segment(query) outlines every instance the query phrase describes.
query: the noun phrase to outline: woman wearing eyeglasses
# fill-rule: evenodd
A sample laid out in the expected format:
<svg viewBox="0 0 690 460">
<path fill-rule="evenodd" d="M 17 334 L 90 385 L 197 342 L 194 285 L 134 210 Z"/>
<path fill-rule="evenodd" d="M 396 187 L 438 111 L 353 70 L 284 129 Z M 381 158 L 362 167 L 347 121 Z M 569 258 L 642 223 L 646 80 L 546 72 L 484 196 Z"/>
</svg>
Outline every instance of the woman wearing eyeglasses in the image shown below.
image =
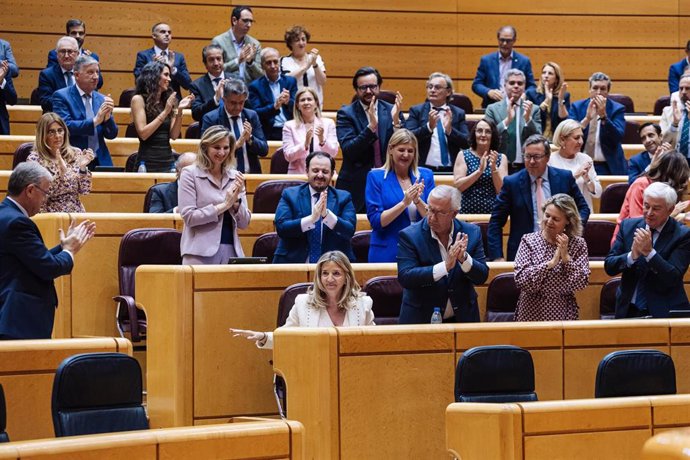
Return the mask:
<svg viewBox="0 0 690 460">
<path fill-rule="evenodd" d="M 44 167 L 53 175 L 53 179 L 48 190 L 42 190 L 46 195 L 46 199 L 39 212 L 61 212 L 74 213 L 85 212 L 84 206 L 80 201 L 79 196 L 88 194 L 91 189 L 91 173 L 86 167 L 94 158 L 94 152 L 90 149 L 81 150 L 69 144 L 69 132 L 63 119 L 57 114 L 50 112 L 41 116 L 36 126 L 36 137 L 33 150 L 26 160 L 37 162 Z"/>
</svg>

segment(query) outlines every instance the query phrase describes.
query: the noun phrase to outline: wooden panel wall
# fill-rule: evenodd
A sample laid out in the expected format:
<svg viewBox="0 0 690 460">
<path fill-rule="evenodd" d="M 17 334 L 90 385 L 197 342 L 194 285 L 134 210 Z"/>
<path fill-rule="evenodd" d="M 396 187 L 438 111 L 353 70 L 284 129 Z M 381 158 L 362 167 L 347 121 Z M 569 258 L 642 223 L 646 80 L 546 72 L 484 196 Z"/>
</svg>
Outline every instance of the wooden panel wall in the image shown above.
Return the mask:
<svg viewBox="0 0 690 460">
<path fill-rule="evenodd" d="M 690 0 L 673 0 L 657 3 L 640 0 L 553 2 L 545 0 L 523 3 L 502 0 L 479 2 L 466 0 L 422 2 L 405 0 L 395 2 L 358 0 L 328 3 L 317 0 L 267 0 L 254 7 L 256 24 L 250 33 L 266 45 L 288 54 L 282 38 L 285 29 L 294 24 L 304 24 L 312 34 L 312 45 L 319 48 L 326 64 L 329 78 L 325 94 L 325 108 L 333 111 L 352 97 L 351 76 L 360 65 L 375 65 L 385 78 L 384 88 L 401 90 L 405 96 L 404 107 L 420 102 L 424 96 L 424 81 L 430 72 L 443 71 L 454 77 L 457 91 L 471 95 L 471 82 L 481 55 L 496 49 L 495 32 L 500 25 L 511 22 L 518 30 L 517 50 L 530 56 L 537 76 L 544 61 L 553 60 L 560 63 L 575 99 L 586 97 L 588 76 L 594 71 L 606 71 L 614 81 L 613 91 L 632 95 L 638 111 L 651 111 L 655 100 L 667 91 L 666 79 L 669 65 L 682 57 L 685 41 L 690 37 L 683 33 L 690 25 Z M 117 97 L 122 90 L 133 85 L 132 69 L 137 51 L 151 46 L 150 28 L 155 22 L 166 21 L 172 26 L 174 37 L 172 48 L 185 54 L 193 79 L 204 73 L 199 50 L 215 36 L 229 27 L 230 5 L 244 3 L 237 0 L 205 0 L 202 4 L 188 0 L 152 0 L 145 2 L 78 0 L 56 0 L 50 9 L 57 14 L 46 14 L 45 3 L 38 0 L 3 0 L 3 20 L 0 26 L 0 37 L 10 41 L 23 72 L 16 81 L 20 97 L 27 98 L 37 83 L 37 74 L 45 64 L 47 52 L 64 31 L 64 23 L 70 17 L 79 17 L 87 23 L 86 48 L 96 51 L 102 59 L 105 84 L 102 92 Z M 475 106 L 480 100 L 472 95 Z"/>
</svg>

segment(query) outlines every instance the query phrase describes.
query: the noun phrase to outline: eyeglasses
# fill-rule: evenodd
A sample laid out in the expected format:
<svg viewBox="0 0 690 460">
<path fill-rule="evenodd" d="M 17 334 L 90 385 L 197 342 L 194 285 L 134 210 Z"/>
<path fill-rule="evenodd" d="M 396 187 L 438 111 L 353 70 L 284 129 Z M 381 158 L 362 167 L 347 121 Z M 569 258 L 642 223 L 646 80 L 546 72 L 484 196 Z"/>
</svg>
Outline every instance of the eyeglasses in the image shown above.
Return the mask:
<svg viewBox="0 0 690 460">
<path fill-rule="evenodd" d="M 449 215 L 453 212 L 452 210 L 442 211 L 426 206 L 426 210 L 428 215 L 444 216 L 444 217 Z"/>
<path fill-rule="evenodd" d="M 427 90 L 433 90 L 431 89 L 438 91 L 448 89 L 448 86 L 443 86 L 432 84 L 427 84 L 426 87 Z"/>
<path fill-rule="evenodd" d="M 45 195 L 47 196 L 48 195 L 48 191 L 45 190 L 37 184 L 32 184 L 33 186 L 39 190 Z"/>
<path fill-rule="evenodd" d="M 526 162 L 535 161 L 539 161 L 546 157 L 545 153 L 540 155 L 526 155 L 525 154 L 524 159 Z"/>
<path fill-rule="evenodd" d="M 53 137 L 51 136 L 62 135 L 66 132 L 65 131 L 63 128 L 57 128 L 59 129 L 50 129 L 47 131 L 47 135 Z"/>
<path fill-rule="evenodd" d="M 57 51 L 58 54 L 63 55 L 74 55 L 78 53 L 78 50 L 65 49 L 61 49 Z"/>
<path fill-rule="evenodd" d="M 509 38 L 498 38 L 498 42 L 501 43 L 511 43 L 515 41 L 515 39 L 513 38 L 507 39 Z"/>
<path fill-rule="evenodd" d="M 365 92 L 369 90 L 373 92 L 374 91 L 378 88 L 378 84 L 372 84 L 368 85 L 363 85 L 357 86 L 357 90 L 362 91 L 360 92 Z"/>
</svg>

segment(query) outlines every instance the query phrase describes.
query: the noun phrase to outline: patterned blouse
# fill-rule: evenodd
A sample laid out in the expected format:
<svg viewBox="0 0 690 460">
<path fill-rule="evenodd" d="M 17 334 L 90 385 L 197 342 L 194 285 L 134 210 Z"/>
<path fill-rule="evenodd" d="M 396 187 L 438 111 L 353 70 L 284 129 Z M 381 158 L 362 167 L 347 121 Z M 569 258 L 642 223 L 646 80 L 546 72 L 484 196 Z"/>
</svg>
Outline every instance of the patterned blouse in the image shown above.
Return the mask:
<svg viewBox="0 0 690 460">
<path fill-rule="evenodd" d="M 469 187 L 462 193 L 462 197 L 460 214 L 491 214 L 497 194 L 493 182 L 491 168 L 487 166 L 478 180 Z M 467 168 L 467 176 L 478 170 L 482 160 L 468 149 L 459 152 L 463 155 Z M 502 161 L 503 155 L 499 155 L 496 167 L 498 168 Z"/>
<path fill-rule="evenodd" d="M 547 243 L 540 231 L 523 235 L 515 260 L 515 280 L 517 287 L 521 290 L 515 314 L 515 321 L 551 321 L 578 320 L 579 311 L 574 292 L 583 289 L 587 286 L 590 273 L 586 241 L 579 236 L 569 239 L 568 249 L 571 259 L 568 263 L 559 262 L 553 269 L 547 268 L 547 264 L 552 258 L 558 246 Z"/>
<path fill-rule="evenodd" d="M 66 172 L 62 175 L 56 162 L 43 159 L 40 154 L 34 151 L 30 154 L 27 160 L 37 162 L 46 168 L 53 175 L 53 180 L 48 190 L 48 196 L 46 201 L 40 210 L 41 213 L 56 212 L 78 213 L 85 212 L 84 207 L 80 201 L 79 196 L 88 194 L 91 190 L 91 172 L 80 173 L 76 161 L 81 155 L 81 150 L 71 147 L 75 150 L 75 161 L 68 165 Z"/>
</svg>

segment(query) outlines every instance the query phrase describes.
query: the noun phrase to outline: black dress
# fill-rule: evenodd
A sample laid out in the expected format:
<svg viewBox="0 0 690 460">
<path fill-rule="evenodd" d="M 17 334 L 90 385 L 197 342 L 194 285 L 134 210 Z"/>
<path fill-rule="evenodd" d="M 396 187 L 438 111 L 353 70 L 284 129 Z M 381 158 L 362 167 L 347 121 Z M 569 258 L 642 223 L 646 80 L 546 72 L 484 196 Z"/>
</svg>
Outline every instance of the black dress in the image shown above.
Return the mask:
<svg viewBox="0 0 690 460">
<path fill-rule="evenodd" d="M 145 140 L 139 138 L 139 148 L 136 163 L 136 169 L 140 164 L 142 160 L 145 164 L 147 172 L 168 172 L 172 170 L 174 161 L 173 153 L 170 144 L 170 135 L 171 119 L 167 118 L 151 136 Z M 147 124 L 152 122 L 155 117 L 147 115 Z"/>
</svg>

